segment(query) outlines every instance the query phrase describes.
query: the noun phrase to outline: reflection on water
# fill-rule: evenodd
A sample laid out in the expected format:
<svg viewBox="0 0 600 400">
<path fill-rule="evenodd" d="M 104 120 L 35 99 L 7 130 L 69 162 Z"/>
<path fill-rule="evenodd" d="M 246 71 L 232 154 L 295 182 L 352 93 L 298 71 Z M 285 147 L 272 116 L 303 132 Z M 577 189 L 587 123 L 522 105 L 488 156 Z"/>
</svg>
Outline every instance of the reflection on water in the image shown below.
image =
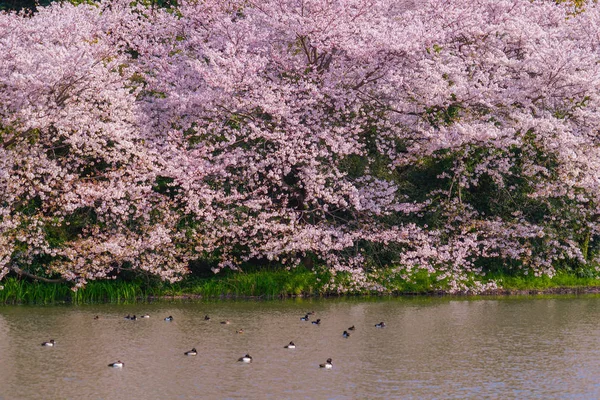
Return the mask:
<svg viewBox="0 0 600 400">
<path fill-rule="evenodd" d="M 140 305 L 49 306 L 45 307 L 13 306 L 0 307 L 0 399 L 77 398 L 109 399 L 121 397 L 134 399 L 251 398 L 415 398 L 600 398 L 600 297 L 583 297 L 476 299 L 400 299 L 300 300 L 256 302 L 161 303 Z M 322 322 L 319 326 L 300 321 L 300 317 L 313 309 Z M 151 318 L 134 321 L 124 319 L 124 315 L 149 313 Z M 333 370 L 325 370 L 318 367 L 330 356 L 333 360 Z M 250 365 L 236 361 L 247 352 L 255 359 Z M 124 369 L 108 369 L 108 364 L 117 360 L 125 362 Z M 186 357 L 183 353 L 194 346 L 198 351 L 197 357 Z M 357 327 L 346 340 L 341 333 L 352 325 Z M 41 343 L 52 338 L 57 342 L 56 347 L 42 347 Z M 380 320 L 387 322 L 384 330 L 373 327 Z M 283 349 L 291 341 L 295 341 L 296 350 Z M 175 318 L 171 323 L 162 320 L 169 315 Z M 206 314 L 212 317 L 210 321 L 203 321 Z M 231 325 L 219 324 L 230 319 Z"/>
</svg>

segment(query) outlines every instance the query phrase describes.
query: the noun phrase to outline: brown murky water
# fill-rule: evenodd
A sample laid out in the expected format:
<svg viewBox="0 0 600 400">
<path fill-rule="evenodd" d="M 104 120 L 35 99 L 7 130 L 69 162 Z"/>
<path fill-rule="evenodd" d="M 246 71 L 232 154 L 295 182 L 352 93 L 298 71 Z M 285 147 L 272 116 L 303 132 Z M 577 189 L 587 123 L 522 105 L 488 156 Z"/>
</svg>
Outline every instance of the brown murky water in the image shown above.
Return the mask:
<svg viewBox="0 0 600 400">
<path fill-rule="evenodd" d="M 246 302 L 168 303 L 124 305 L 48 306 L 44 307 L 0 306 L 0 399 L 223 399 L 304 398 L 308 399 L 403 398 L 409 399 L 526 398 L 600 398 L 600 297 L 558 297 L 539 299 L 371 299 Z M 322 322 L 319 326 L 299 320 L 305 312 L 314 310 Z M 150 314 L 151 318 L 132 321 L 122 318 L 127 314 Z M 250 365 L 236 362 L 246 352 L 255 359 Z M 124 369 L 109 368 L 107 364 L 117 360 L 125 362 Z M 327 370 L 318 367 L 331 356 L 334 368 Z M 52 338 L 56 340 L 56 347 L 42 347 L 40 343 Z M 183 353 L 193 347 L 199 351 L 197 357 L 186 357 Z M 357 327 L 346 340 L 341 333 L 351 325 Z M 380 320 L 387 322 L 384 330 L 373 327 Z M 291 340 L 298 346 L 293 350 L 283 349 Z M 171 323 L 162 320 L 169 315 L 175 318 Z M 208 322 L 203 320 L 206 313 L 213 318 Z"/>
</svg>

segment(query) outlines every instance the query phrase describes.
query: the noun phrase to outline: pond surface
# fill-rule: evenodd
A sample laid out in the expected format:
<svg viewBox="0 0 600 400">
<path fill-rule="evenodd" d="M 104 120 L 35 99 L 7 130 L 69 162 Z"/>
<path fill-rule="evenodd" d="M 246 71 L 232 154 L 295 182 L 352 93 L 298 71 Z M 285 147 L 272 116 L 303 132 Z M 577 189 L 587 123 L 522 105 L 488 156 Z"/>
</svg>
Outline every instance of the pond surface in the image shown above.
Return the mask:
<svg viewBox="0 0 600 400">
<path fill-rule="evenodd" d="M 582 297 L 471 299 L 446 298 L 298 300 L 251 302 L 240 301 L 119 305 L 47 306 L 0 306 L 0 399 L 192 399 L 205 398 L 340 399 L 363 398 L 449 399 L 600 398 L 600 297 Z M 314 309 L 312 319 L 321 318 L 320 326 L 301 321 L 299 317 Z M 133 321 L 124 319 L 125 314 L 150 314 L 150 318 Z M 254 358 L 250 365 L 236 361 L 247 352 Z M 318 368 L 328 358 L 333 358 L 333 368 L 329 370 Z M 109 368 L 108 364 L 118 360 L 125 362 L 122 369 Z M 342 332 L 352 325 L 356 327 L 349 338 L 342 338 Z M 50 339 L 56 339 L 55 347 L 44 347 L 39 344 Z M 183 355 L 194 346 L 199 354 L 193 357 Z M 293 350 L 283 349 L 291 340 L 298 346 Z M 379 321 L 386 321 L 385 329 L 374 328 Z M 172 322 L 163 321 L 169 314 L 175 318 Z M 212 320 L 203 321 L 207 313 Z"/>
</svg>

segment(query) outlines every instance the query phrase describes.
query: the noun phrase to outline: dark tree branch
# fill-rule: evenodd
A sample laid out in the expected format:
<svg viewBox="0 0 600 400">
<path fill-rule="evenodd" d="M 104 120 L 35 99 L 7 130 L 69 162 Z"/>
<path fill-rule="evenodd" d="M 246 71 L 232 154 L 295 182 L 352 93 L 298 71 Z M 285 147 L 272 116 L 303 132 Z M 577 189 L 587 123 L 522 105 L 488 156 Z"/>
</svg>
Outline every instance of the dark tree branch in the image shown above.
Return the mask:
<svg viewBox="0 0 600 400">
<path fill-rule="evenodd" d="M 37 280 L 48 283 L 59 283 L 66 282 L 64 278 L 51 279 L 43 277 L 38 276 L 22 270 L 18 267 L 16 266 L 12 266 L 11 269 L 20 276 L 24 276 L 32 279 Z"/>
</svg>

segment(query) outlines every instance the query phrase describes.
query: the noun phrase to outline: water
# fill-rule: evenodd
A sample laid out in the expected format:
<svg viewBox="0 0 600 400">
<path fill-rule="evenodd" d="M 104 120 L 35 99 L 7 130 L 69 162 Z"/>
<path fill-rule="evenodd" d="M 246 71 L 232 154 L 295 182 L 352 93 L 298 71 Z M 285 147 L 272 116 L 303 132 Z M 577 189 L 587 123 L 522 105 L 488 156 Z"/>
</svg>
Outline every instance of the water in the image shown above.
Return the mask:
<svg viewBox="0 0 600 400">
<path fill-rule="evenodd" d="M 469 299 L 453 298 L 297 300 L 258 302 L 163 303 L 131 305 L 42 306 L 0 306 L 0 399 L 196 399 L 200 398 L 257 399 L 350 399 L 358 398 L 447 399 L 600 398 L 600 297 Z M 322 322 L 319 327 L 299 320 L 305 312 L 314 310 Z M 135 321 L 124 320 L 124 315 L 149 313 L 152 318 Z M 254 358 L 252 365 L 236 362 L 246 352 Z M 318 367 L 331 356 L 334 368 L 326 371 Z M 342 337 L 342 332 L 353 324 L 357 328 L 347 340 Z M 109 368 L 107 364 L 117 360 L 125 362 L 124 369 Z M 41 343 L 52 338 L 57 342 L 56 347 L 41 347 Z M 182 354 L 194 346 L 199 356 L 187 357 Z M 295 350 L 283 349 L 292 340 L 298 345 Z M 373 327 L 380 320 L 387 322 L 384 330 Z M 174 317 L 173 323 L 162 320 L 169 315 Z M 205 313 L 213 318 L 208 323 L 203 320 Z M 219 324 L 230 319 L 230 325 Z"/>
</svg>

